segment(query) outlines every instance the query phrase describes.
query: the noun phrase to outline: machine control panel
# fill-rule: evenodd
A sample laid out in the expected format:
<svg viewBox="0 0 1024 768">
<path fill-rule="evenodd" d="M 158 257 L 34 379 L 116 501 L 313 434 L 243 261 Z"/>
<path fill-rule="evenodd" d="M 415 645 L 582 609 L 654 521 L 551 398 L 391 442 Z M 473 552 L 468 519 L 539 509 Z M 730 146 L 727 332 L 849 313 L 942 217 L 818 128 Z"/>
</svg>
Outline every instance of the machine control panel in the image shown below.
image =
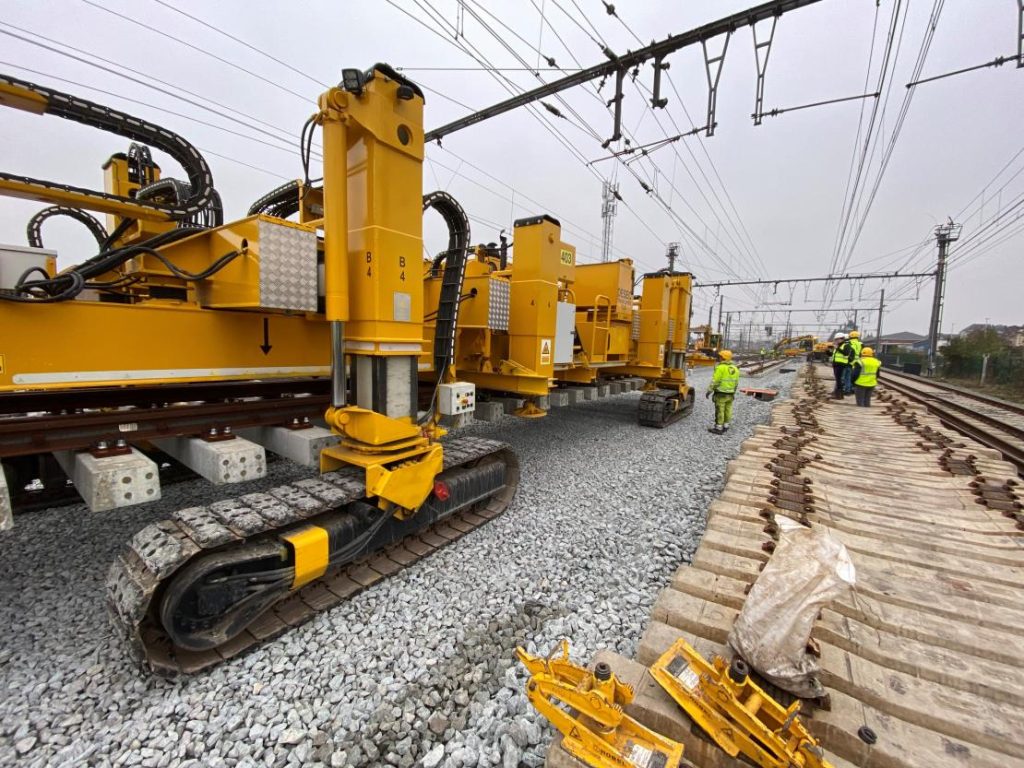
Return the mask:
<svg viewBox="0 0 1024 768">
<path fill-rule="evenodd" d="M 456 415 L 473 412 L 475 408 L 475 384 L 468 382 L 455 382 L 450 384 L 441 384 L 438 393 L 438 404 L 439 412 L 443 415 Z"/>
</svg>

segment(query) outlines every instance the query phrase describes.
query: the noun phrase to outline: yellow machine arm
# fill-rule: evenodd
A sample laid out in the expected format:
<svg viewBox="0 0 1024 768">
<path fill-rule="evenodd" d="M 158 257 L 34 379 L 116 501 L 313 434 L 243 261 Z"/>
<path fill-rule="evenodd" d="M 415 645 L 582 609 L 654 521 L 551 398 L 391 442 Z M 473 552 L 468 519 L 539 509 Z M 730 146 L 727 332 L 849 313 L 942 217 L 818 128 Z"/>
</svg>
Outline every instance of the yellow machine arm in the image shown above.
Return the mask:
<svg viewBox="0 0 1024 768">
<path fill-rule="evenodd" d="M 624 713 L 624 707 L 633 700 L 634 694 L 632 687 L 619 681 L 606 664 L 598 664 L 593 672 L 570 661 L 568 643 L 563 639 L 559 647 L 561 653 L 556 658 L 554 651 L 546 658 L 531 655 L 521 647 L 516 650 L 517 656 L 531 674 L 526 689 L 529 700 L 563 735 L 563 748 L 590 767 L 598 768 L 677 768 L 682 758 L 683 746 L 647 729 Z"/>
<path fill-rule="evenodd" d="M 830 768 L 823 751 L 798 718 L 800 701 L 794 702 L 788 709 L 783 707 L 752 681 L 746 664 L 738 658 L 730 665 L 721 657 L 715 657 L 711 665 L 683 639 L 679 640 L 651 666 L 651 674 L 665 690 L 714 741 L 732 757 L 742 754 L 762 768 Z"/>
<path fill-rule="evenodd" d="M 810 349 L 817 340 L 816 336 L 808 334 L 795 337 L 787 337 L 779 340 L 774 346 L 774 350 L 777 352 L 787 347 Z"/>
<path fill-rule="evenodd" d="M 0 171 L 0 194 L 38 200 L 97 211 L 128 218 L 162 221 L 181 220 L 200 213 L 210 205 L 214 198 L 212 174 L 202 155 L 185 139 L 171 131 L 103 105 L 38 85 L 0 74 L 0 105 L 39 114 L 47 114 L 78 122 L 126 137 L 165 151 L 180 164 L 188 176 L 189 198 L 170 203 L 132 198 L 45 180 L 35 179 Z"/>
</svg>

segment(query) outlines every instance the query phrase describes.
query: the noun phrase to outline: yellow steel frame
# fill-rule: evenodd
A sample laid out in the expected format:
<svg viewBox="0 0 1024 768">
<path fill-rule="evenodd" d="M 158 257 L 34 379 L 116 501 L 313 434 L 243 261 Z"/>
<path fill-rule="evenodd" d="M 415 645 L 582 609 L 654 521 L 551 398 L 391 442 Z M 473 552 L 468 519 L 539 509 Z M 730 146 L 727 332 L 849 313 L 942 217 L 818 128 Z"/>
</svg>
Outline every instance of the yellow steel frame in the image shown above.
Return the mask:
<svg viewBox="0 0 1024 768">
<path fill-rule="evenodd" d="M 510 269 L 499 271 L 493 258 L 479 252 L 467 264 L 464 294 L 476 288 L 476 295 L 466 300 L 461 309 L 456 344 L 455 364 L 458 377 L 483 389 L 515 393 L 530 397 L 547 396 L 555 369 L 553 351 L 559 281 L 572 275 L 576 249 L 560 241 L 560 226 L 552 220 L 542 218 L 516 227 L 516 256 Z M 492 331 L 488 325 L 488 306 L 492 281 L 507 282 L 510 298 L 508 332 Z M 424 281 L 428 304 L 436 310 L 441 277 L 431 275 L 429 262 L 424 262 Z M 421 358 L 424 376 L 435 377 L 429 342 L 424 342 L 425 353 Z M 537 417 L 545 413 L 532 403 L 518 415 Z M 434 324 L 428 323 L 425 329 L 432 330 Z"/>
<path fill-rule="evenodd" d="M 517 656 L 531 675 L 526 687 L 528 699 L 563 735 L 562 747 L 587 765 L 596 768 L 633 768 L 637 765 L 657 764 L 669 768 L 676 768 L 682 759 L 683 746 L 646 728 L 625 713 L 624 708 L 635 698 L 632 687 L 620 681 L 612 673 L 607 680 L 600 680 L 590 670 L 570 662 L 568 642 L 562 639 L 559 656 L 550 655 L 546 658 L 533 656 L 520 647 L 516 649 Z M 663 762 L 640 762 L 641 756 L 649 759 L 656 755 L 665 758 Z"/>
<path fill-rule="evenodd" d="M 802 703 L 798 699 L 788 708 L 782 707 L 747 676 L 739 681 L 733 680 L 728 671 L 728 663 L 717 655 L 710 664 L 681 637 L 651 668 L 651 674 L 662 687 L 713 740 L 731 757 L 743 754 L 762 768 L 830 768 L 822 749 L 797 716 Z"/>
<path fill-rule="evenodd" d="M 0 375 L 0 391 L 64 389 L 88 386 L 118 386 L 324 375 L 329 374 L 329 326 L 304 316 L 250 312 L 215 312 L 201 309 L 195 303 L 172 301 L 147 301 L 135 305 L 77 300 L 42 306 L 0 302 L 0 355 L 7 361 Z M 264 318 L 268 325 L 270 351 L 262 351 Z"/>
<path fill-rule="evenodd" d="M 168 221 L 168 216 L 159 210 L 125 201 L 110 200 L 76 192 L 72 190 L 56 189 L 14 179 L 0 179 L 0 195 L 15 197 L 74 207 L 85 208 L 125 218 L 132 218 L 156 221 Z"/>
</svg>

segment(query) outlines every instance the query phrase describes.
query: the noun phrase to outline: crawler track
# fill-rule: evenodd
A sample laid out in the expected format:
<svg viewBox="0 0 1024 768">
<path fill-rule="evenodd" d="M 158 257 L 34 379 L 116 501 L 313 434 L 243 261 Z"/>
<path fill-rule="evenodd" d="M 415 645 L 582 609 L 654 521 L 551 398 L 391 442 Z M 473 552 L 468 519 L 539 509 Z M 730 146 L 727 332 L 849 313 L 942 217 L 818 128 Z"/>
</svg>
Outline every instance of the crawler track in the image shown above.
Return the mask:
<svg viewBox="0 0 1024 768">
<path fill-rule="evenodd" d="M 925 406 L 946 425 L 998 451 L 1017 468 L 1018 473 L 1024 474 L 1024 407 L 957 387 L 909 375 L 885 370 L 880 379 L 881 385 Z"/>
<path fill-rule="evenodd" d="M 694 407 L 695 397 L 692 387 L 683 399 L 677 391 L 662 389 L 642 393 L 638 407 L 638 425 L 656 428 L 663 428 L 675 422 L 691 413 Z"/>
<path fill-rule="evenodd" d="M 504 489 L 470 509 L 446 515 L 425 529 L 417 526 L 415 516 L 408 521 L 408 534 L 396 544 L 381 551 L 370 552 L 281 599 L 238 635 L 210 651 L 194 652 L 173 647 L 157 616 L 161 592 L 168 579 L 197 555 L 272 533 L 364 498 L 365 490 L 362 470 L 346 469 L 234 499 L 182 510 L 169 519 L 151 524 L 135 535 L 111 567 L 107 581 L 109 605 L 113 621 L 122 630 L 134 654 L 156 673 L 167 675 L 197 672 L 237 655 L 306 621 L 501 514 L 511 502 L 518 484 L 519 468 L 513 453 L 504 444 L 480 438 L 462 438 L 445 442 L 444 463 L 446 471 L 498 453 L 507 465 Z"/>
</svg>

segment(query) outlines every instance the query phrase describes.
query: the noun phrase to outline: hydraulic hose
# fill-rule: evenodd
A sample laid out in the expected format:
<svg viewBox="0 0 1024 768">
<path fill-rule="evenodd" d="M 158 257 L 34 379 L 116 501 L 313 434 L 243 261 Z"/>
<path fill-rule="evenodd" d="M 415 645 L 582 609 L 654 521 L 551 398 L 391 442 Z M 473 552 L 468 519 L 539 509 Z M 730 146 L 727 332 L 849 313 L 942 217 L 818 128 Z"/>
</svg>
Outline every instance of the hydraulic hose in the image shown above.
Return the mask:
<svg viewBox="0 0 1024 768">
<path fill-rule="evenodd" d="M 254 202 L 247 211 L 247 215 L 265 214 L 281 218 L 285 218 L 299 212 L 299 197 L 300 181 L 292 180 L 275 188 Z"/>
<path fill-rule="evenodd" d="M 460 204 L 448 192 L 436 191 L 423 196 L 423 211 L 432 208 L 439 212 L 447 225 L 449 233 L 448 249 L 433 259 L 431 270 L 433 276 L 441 276 L 441 285 L 437 310 L 435 314 L 434 345 L 434 368 L 439 386 L 454 357 L 458 314 L 462 299 L 462 290 L 470 238 L 469 220 Z"/>
<path fill-rule="evenodd" d="M 90 232 L 96 240 L 101 249 L 109 236 L 101 222 L 84 210 L 66 206 L 51 206 L 41 210 L 31 217 L 27 224 L 26 230 L 27 240 L 30 246 L 36 248 L 43 248 L 43 243 L 41 231 L 42 224 L 47 220 L 56 216 L 67 216 L 83 224 Z"/>
<path fill-rule="evenodd" d="M 192 193 L 191 185 L 186 182 L 172 178 L 165 178 L 139 188 L 136 193 L 136 200 L 152 200 L 174 204 L 180 204 L 184 201 L 188 200 Z M 204 210 L 183 220 L 180 225 L 193 225 L 207 227 L 215 227 L 223 225 L 223 205 L 219 194 L 214 188 L 211 192 L 211 202 Z"/>
<path fill-rule="evenodd" d="M 459 252 L 465 253 L 469 249 L 470 237 L 470 227 L 467 215 L 455 198 L 446 192 L 442 191 L 436 191 L 423 196 L 423 210 L 434 209 L 441 215 L 446 224 L 449 234 L 448 248 L 433 259 L 432 270 L 434 275 L 439 274 L 441 265 L 450 253 Z"/>
</svg>

